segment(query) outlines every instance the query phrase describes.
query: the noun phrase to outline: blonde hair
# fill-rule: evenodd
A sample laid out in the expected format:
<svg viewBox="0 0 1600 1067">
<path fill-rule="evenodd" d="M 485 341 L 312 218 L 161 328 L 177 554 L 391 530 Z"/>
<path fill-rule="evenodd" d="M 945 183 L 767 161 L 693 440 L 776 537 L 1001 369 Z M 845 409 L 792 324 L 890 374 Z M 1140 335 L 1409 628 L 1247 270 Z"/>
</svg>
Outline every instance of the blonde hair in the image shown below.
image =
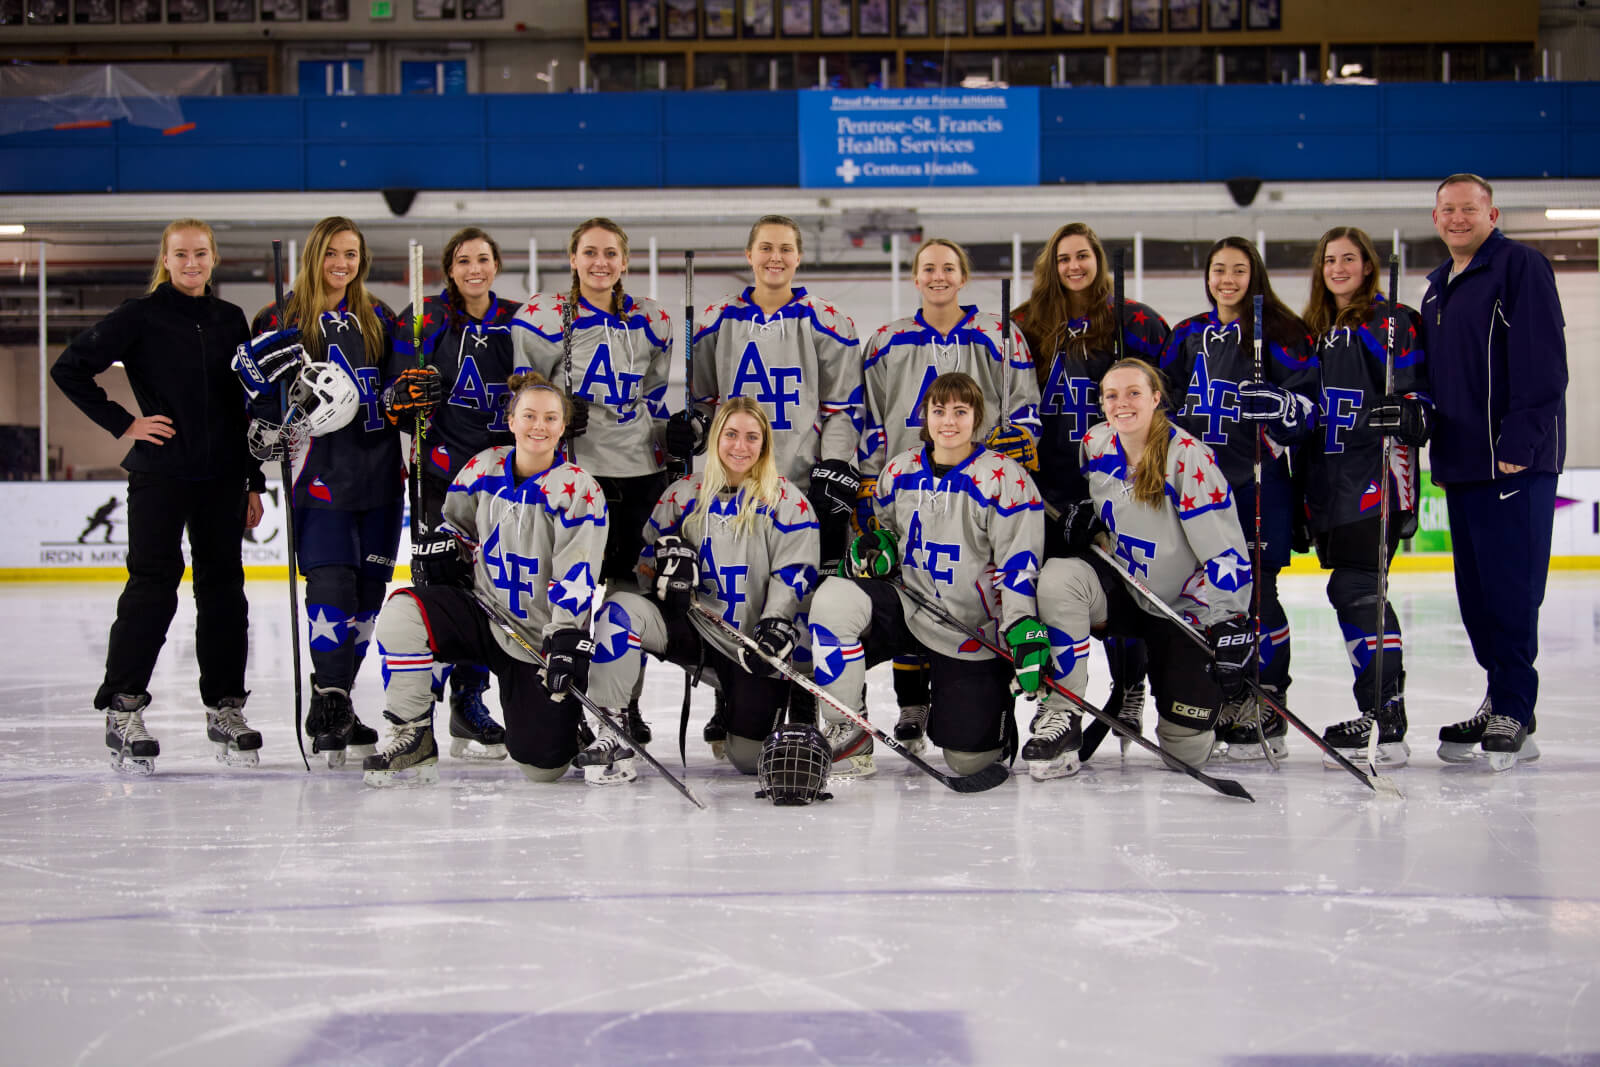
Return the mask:
<svg viewBox="0 0 1600 1067">
<path fill-rule="evenodd" d="M 803 255 L 803 238 L 798 224 L 791 218 L 787 216 L 774 214 L 768 214 L 761 217 L 753 224 L 749 233 L 745 249 L 747 253 L 753 249 L 760 228 L 767 225 L 783 226 L 789 228 L 794 234 L 797 253 Z"/>
<path fill-rule="evenodd" d="M 359 263 L 356 276 L 350 280 L 345 290 L 347 310 L 355 319 L 362 336 L 368 366 L 380 366 L 386 353 L 388 340 L 365 284 L 371 265 L 370 252 L 359 227 L 349 218 L 333 216 L 322 219 L 314 225 L 307 237 L 290 296 L 280 326 L 297 325 L 301 331 L 301 343 L 319 360 L 325 353 L 326 342 L 318 325 L 329 293 L 323 274 L 323 260 L 334 237 L 343 232 L 353 233 L 358 239 Z"/>
<path fill-rule="evenodd" d="M 581 236 L 590 229 L 599 228 L 608 232 L 617 238 L 623 259 L 627 260 L 629 256 L 629 242 L 625 231 L 616 223 L 606 217 L 596 217 L 586 220 L 573 230 L 569 238 L 567 250 L 569 257 L 576 256 Z M 620 317 L 624 292 L 622 278 L 620 274 L 612 287 L 611 307 L 607 310 L 614 316 Z M 572 272 L 569 299 L 575 309 L 580 306 L 581 286 L 578 271 L 574 268 Z"/>
<path fill-rule="evenodd" d="M 969 256 L 961 245 L 951 239 L 943 238 L 931 238 L 924 241 L 918 249 L 913 258 L 913 276 L 915 276 L 922 255 L 932 247 L 943 247 L 949 249 L 956 255 L 962 274 L 963 285 L 971 279 L 973 271 L 972 263 Z"/>
<path fill-rule="evenodd" d="M 1014 314 L 1034 355 L 1035 373 L 1041 385 L 1046 384 L 1056 356 L 1065 347 L 1068 323 L 1073 319 L 1070 296 L 1056 266 L 1057 247 L 1065 237 L 1080 236 L 1086 240 L 1096 260 L 1096 276 L 1084 294 L 1087 305 L 1088 330 L 1080 340 L 1086 354 L 1093 351 L 1112 352 L 1115 348 L 1116 329 L 1120 328 L 1110 302 L 1113 278 L 1102 243 L 1091 227 L 1081 222 L 1072 222 L 1057 228 L 1034 261 L 1032 287 L 1029 299 L 1017 307 Z"/>
<path fill-rule="evenodd" d="M 1319 338 L 1330 329 L 1336 327 L 1357 327 L 1365 322 L 1378 293 L 1378 260 L 1375 247 L 1369 235 L 1359 228 L 1341 226 L 1329 230 L 1320 239 L 1312 258 L 1310 294 L 1303 317 L 1314 338 Z M 1348 305 L 1342 310 L 1338 308 L 1336 298 L 1328 291 L 1324 275 L 1324 258 L 1331 241 L 1344 238 L 1355 245 L 1363 261 L 1365 273 L 1361 284 Z M 1392 302 L 1394 294 L 1388 295 Z"/>
<path fill-rule="evenodd" d="M 1142 359 L 1130 357 L 1114 363 L 1102 378 L 1102 384 L 1111 373 L 1123 369 L 1131 369 L 1142 373 L 1153 394 L 1161 398 L 1155 408 L 1145 446 L 1132 483 L 1134 500 L 1154 509 L 1162 508 L 1166 493 L 1166 471 L 1172 424 L 1166 414 L 1166 391 L 1163 377 L 1158 369 Z"/>
<path fill-rule="evenodd" d="M 169 238 L 178 231 L 191 229 L 200 231 L 206 234 L 212 256 L 213 268 L 219 261 L 214 233 L 208 222 L 193 218 L 180 218 L 169 223 L 163 232 L 147 292 L 152 294 L 160 285 L 170 282 L 170 274 L 164 262 Z"/>
<path fill-rule="evenodd" d="M 705 535 L 710 504 L 723 491 L 730 487 L 727 471 L 720 457 L 719 441 L 729 420 L 735 415 L 749 415 L 759 423 L 762 435 L 761 453 L 737 490 L 738 504 L 734 527 L 740 535 L 748 534 L 755 524 L 758 508 L 764 504 L 770 513 L 775 512 L 779 500 L 778 473 L 773 453 L 773 438 L 769 419 L 757 401 L 749 397 L 735 397 L 726 401 L 719 407 L 707 437 L 711 444 L 706 453 L 706 467 L 695 507 L 684 523 L 685 534 L 696 541 Z"/>
</svg>

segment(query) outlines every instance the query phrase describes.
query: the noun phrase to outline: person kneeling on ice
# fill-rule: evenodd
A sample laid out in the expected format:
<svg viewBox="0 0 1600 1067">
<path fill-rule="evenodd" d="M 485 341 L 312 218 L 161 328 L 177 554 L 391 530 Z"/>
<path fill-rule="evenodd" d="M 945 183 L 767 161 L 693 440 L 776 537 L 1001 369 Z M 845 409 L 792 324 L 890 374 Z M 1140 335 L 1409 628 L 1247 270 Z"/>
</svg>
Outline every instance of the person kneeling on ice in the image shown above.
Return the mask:
<svg viewBox="0 0 1600 1067">
<path fill-rule="evenodd" d="M 640 586 L 654 597 L 619 591 L 608 596 L 598 611 L 593 675 L 587 693 L 601 707 L 624 708 L 643 670 L 645 652 L 698 673 L 702 666 L 714 672 L 726 704 L 726 756 L 741 773 L 756 774 L 763 743 L 789 708 L 796 721 L 815 722 L 812 701 L 769 668 L 753 651 L 743 648 L 689 608 L 694 604 L 714 612 L 752 638 L 768 655 L 787 662 L 801 634 L 801 608 L 817 581 L 819 525 L 807 497 L 777 471 L 770 422 L 756 399 L 737 396 L 722 403 L 708 433 L 711 443 L 704 474 L 676 480 L 659 499 L 645 528 L 645 544 L 639 563 Z"/>
<path fill-rule="evenodd" d="M 975 431 L 986 424 L 983 392 L 965 373 L 946 373 L 931 382 L 920 409 L 923 445 L 892 456 L 880 473 L 872 504 L 878 528 L 857 538 L 840 564 L 841 577 L 828 577 L 817 590 L 810 615 L 814 677 L 839 702 L 861 709 L 866 668 L 899 655 L 926 653 L 931 663 L 930 710 L 926 732 L 956 774 L 973 774 L 1015 751 L 1014 691 L 1037 695 L 1050 658 L 1050 647 L 1036 613 L 1035 584 L 1044 535 L 1042 503 L 1029 476 L 1015 461 L 974 443 Z M 822 704 L 834 760 L 833 778 L 873 774 L 872 736 Z M 914 605 L 901 586 L 941 604 L 958 621 L 998 636 L 1011 649 L 1012 663 L 996 657 L 976 641 Z M 1065 754 L 1065 714 L 1042 708 L 1035 718 L 1035 733 L 1045 736 L 1044 718 L 1055 750 L 1040 758 L 1046 764 Z M 1070 742 L 1074 770 L 1077 737 Z"/>
<path fill-rule="evenodd" d="M 442 510 L 444 523 L 413 547 L 412 568 L 416 586 L 392 593 L 379 616 L 375 632 L 383 658 L 387 720 L 392 724 L 388 743 L 364 762 L 365 782 L 379 787 L 405 780 L 436 783 L 438 753 L 431 724 L 434 661 L 485 664 L 498 678 L 508 754 L 534 782 L 555 782 L 573 765 L 583 766 L 590 783 L 609 784 L 633 780 L 632 751 L 607 732 L 580 753 L 581 708 L 567 690 L 585 688 L 592 647 L 587 625 L 607 531 L 606 498 L 593 478 L 566 460 L 559 449 L 571 412 L 570 400 L 539 374 L 528 372 L 509 378 L 510 425 L 516 444 L 484 450 L 463 467 L 449 488 Z M 494 605 L 547 660 L 542 671 L 523 648 L 494 624 L 488 605 Z"/>
<path fill-rule="evenodd" d="M 1158 712 L 1156 733 L 1163 750 L 1196 768 L 1209 758 L 1223 701 L 1242 699 L 1256 649 L 1248 614 L 1251 580 L 1249 557 L 1228 486 L 1209 447 L 1167 419 L 1159 372 L 1142 360 L 1129 358 L 1115 363 L 1100 382 L 1101 404 L 1107 420 L 1087 432 L 1081 446 L 1082 469 L 1088 481 L 1093 506 L 1076 508 L 1066 526 L 1069 557 L 1049 559 L 1039 577 L 1039 601 L 1056 656 L 1057 681 L 1076 695 L 1085 693 L 1090 635 L 1138 638 L 1148 643 L 1150 682 Z M 1088 549 L 1103 534 L 1120 565 L 1208 635 L 1213 652 L 1202 650 L 1174 623 L 1145 609 L 1116 570 Z"/>
</svg>

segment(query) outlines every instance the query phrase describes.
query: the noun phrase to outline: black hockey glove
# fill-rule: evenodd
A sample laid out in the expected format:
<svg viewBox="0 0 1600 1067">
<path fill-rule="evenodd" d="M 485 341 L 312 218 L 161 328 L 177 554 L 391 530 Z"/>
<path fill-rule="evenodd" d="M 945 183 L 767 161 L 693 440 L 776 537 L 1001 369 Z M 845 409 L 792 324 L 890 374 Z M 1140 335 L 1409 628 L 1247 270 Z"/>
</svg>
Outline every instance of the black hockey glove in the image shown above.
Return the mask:
<svg viewBox="0 0 1600 1067">
<path fill-rule="evenodd" d="M 697 409 L 675 412 L 669 418 L 665 429 L 664 444 L 668 455 L 674 462 L 687 466 L 692 457 L 704 453 L 710 422 L 709 418 Z"/>
<path fill-rule="evenodd" d="M 248 342 L 238 346 L 232 361 L 232 367 L 251 398 L 261 397 L 280 379 L 297 372 L 309 359 L 300 342 L 298 329 L 290 328 L 259 335 Z"/>
<path fill-rule="evenodd" d="M 896 535 L 891 531 L 879 528 L 863 534 L 854 539 L 839 564 L 839 574 L 844 577 L 867 578 L 894 578 L 899 570 L 898 544 Z"/>
<path fill-rule="evenodd" d="M 1067 551 L 1070 556 L 1084 556 L 1088 554 L 1096 536 L 1108 530 L 1100 517 L 1092 500 L 1086 499 L 1068 505 L 1060 514 L 1060 524 Z"/>
<path fill-rule="evenodd" d="M 686 612 L 699 580 L 698 550 L 683 538 L 675 535 L 665 535 L 654 543 L 655 568 L 655 598 L 666 607 L 676 612 Z"/>
<path fill-rule="evenodd" d="M 1294 444 L 1306 431 L 1311 401 L 1269 382 L 1245 381 L 1239 384 L 1238 394 L 1241 419 L 1262 424 L 1274 441 L 1282 445 Z"/>
<path fill-rule="evenodd" d="M 417 585 L 470 585 L 473 568 L 473 553 L 469 546 L 447 530 L 438 530 L 423 535 L 413 543 L 411 558 L 411 569 L 413 580 Z"/>
<path fill-rule="evenodd" d="M 796 627 L 788 620 L 777 617 L 766 617 L 758 621 L 751 636 L 755 643 L 770 656 L 782 662 L 787 662 L 794 648 L 798 634 Z M 757 654 L 746 646 L 740 645 L 740 663 L 747 672 L 759 677 L 779 677 L 778 673 Z"/>
<path fill-rule="evenodd" d="M 1425 402 L 1414 397 L 1401 395 L 1390 395 L 1384 397 L 1369 410 L 1367 421 L 1368 426 L 1388 436 L 1396 437 L 1405 445 L 1420 446 L 1427 442 L 1431 434 L 1431 407 Z"/>
<path fill-rule="evenodd" d="M 1212 648 L 1212 661 L 1207 668 L 1229 701 L 1239 700 L 1244 694 L 1256 655 L 1257 639 L 1256 629 L 1247 616 L 1239 615 L 1215 623 L 1205 633 Z"/>
<path fill-rule="evenodd" d="M 430 365 L 423 368 L 411 367 L 404 369 L 382 394 L 382 407 L 391 425 L 398 423 L 402 415 L 409 416 L 425 416 L 443 400 L 444 391 L 442 380 L 437 369 Z"/>
<path fill-rule="evenodd" d="M 819 517 L 826 514 L 848 515 L 853 511 L 861 484 L 859 473 L 847 463 L 839 460 L 824 460 L 813 465 L 810 474 L 810 500 L 813 508 Z"/>
<path fill-rule="evenodd" d="M 542 652 L 546 661 L 543 677 L 545 687 L 555 702 L 564 700 L 569 689 L 586 690 L 590 664 L 595 644 L 586 632 L 573 628 L 556 630 L 545 638 Z"/>
<path fill-rule="evenodd" d="M 590 403 L 585 397 L 575 396 L 568 396 L 573 413 L 566 430 L 566 436 L 571 439 L 577 439 L 586 433 L 590 416 Z"/>
</svg>

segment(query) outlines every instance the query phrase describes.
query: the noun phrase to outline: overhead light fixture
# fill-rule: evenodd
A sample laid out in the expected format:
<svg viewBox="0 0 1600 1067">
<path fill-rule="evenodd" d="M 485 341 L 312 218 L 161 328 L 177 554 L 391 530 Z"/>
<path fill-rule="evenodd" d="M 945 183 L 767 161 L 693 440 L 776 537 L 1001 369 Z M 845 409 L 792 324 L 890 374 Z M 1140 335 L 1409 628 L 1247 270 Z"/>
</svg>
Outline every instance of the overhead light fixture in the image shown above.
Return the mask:
<svg viewBox="0 0 1600 1067">
<path fill-rule="evenodd" d="M 0 235 L 9 236 L 13 236 L 20 235 L 26 232 L 26 228 L 24 224 L 0 224 Z"/>
<path fill-rule="evenodd" d="M 1546 219 L 1552 221 L 1600 221 L 1600 208 L 1590 208 L 1570 209 L 1550 208 L 1545 211 Z"/>
</svg>

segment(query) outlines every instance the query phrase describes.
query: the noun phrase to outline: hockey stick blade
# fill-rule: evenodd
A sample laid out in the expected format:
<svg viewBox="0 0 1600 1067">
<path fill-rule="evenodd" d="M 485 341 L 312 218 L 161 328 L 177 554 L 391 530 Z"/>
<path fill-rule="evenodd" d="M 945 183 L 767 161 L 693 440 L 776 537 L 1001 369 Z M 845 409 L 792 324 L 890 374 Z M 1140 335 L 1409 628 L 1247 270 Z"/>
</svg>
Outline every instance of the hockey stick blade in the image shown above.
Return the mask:
<svg viewBox="0 0 1600 1067">
<path fill-rule="evenodd" d="M 1281 716 L 1290 724 L 1309 738 L 1315 747 L 1377 794 L 1390 797 L 1403 799 L 1403 794 L 1390 778 L 1375 773 L 1369 774 L 1358 768 L 1280 702 L 1265 692 L 1263 688 L 1246 679 L 1256 699 Z M 1100 545 L 1093 545 L 1093 551 L 1121 576 L 1138 597 L 1176 625 L 1195 644 L 1210 653 L 1210 643 L 1172 607 L 1158 597 L 1142 582 L 1125 572 L 1112 556 Z"/>
<path fill-rule="evenodd" d="M 995 788 L 1009 779 L 1011 770 L 1000 760 L 972 775 L 960 776 L 944 774 L 927 763 L 897 740 L 873 724 L 864 716 L 849 708 L 811 680 L 798 673 L 786 663 L 770 655 L 753 640 L 717 614 L 698 602 L 691 604 L 693 611 L 727 636 L 754 653 L 776 671 L 853 722 L 923 772 L 958 793 L 979 793 Z"/>
<path fill-rule="evenodd" d="M 542 654 L 531 645 L 516 628 L 500 607 L 474 588 L 469 593 L 496 626 L 532 657 L 535 664 L 542 670 L 545 666 L 545 660 Z M 698 808 L 705 811 L 706 806 L 686 783 L 682 782 L 662 765 L 642 744 L 630 739 L 628 745 L 648 763 L 675 789 Z M 606 711 L 593 702 L 584 691 L 573 688 L 567 691 L 593 716 L 608 728 L 618 739 L 631 738 L 626 729 Z"/>
<path fill-rule="evenodd" d="M 1079 709 L 1107 727 L 1153 753 L 1170 769 L 1183 773 L 1222 794 L 1254 802 L 1253 796 L 1238 781 L 1215 778 L 1174 756 L 1112 716 L 1075 694 L 1051 678 L 1045 678 L 1044 683 Z M 1008 651 L 985 637 L 982 632 L 957 620 L 940 604 L 897 581 L 892 583 L 896 589 L 922 608 L 984 646 L 997 656 L 1009 662 L 1011 657 Z"/>
</svg>

